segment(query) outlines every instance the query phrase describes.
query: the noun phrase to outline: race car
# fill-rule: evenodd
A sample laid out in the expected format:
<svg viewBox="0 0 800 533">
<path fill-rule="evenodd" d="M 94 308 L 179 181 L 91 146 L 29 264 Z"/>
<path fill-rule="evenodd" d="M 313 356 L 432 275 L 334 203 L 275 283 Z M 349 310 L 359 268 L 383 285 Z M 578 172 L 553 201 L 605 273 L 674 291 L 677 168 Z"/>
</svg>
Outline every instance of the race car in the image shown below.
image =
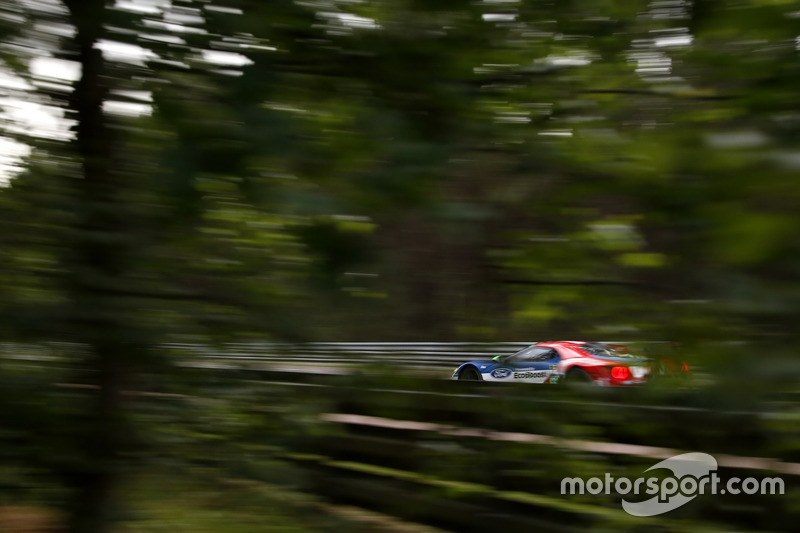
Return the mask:
<svg viewBox="0 0 800 533">
<path fill-rule="evenodd" d="M 656 373 L 664 372 L 665 368 L 660 362 L 656 364 L 646 357 L 630 354 L 622 347 L 595 342 L 566 341 L 536 343 L 513 354 L 497 356 L 490 360 L 477 360 L 464 363 L 453 372 L 451 379 L 458 380 L 540 383 L 555 384 L 565 382 L 585 383 L 610 386 L 625 385 L 637 385 L 645 383 Z M 669 368 L 670 372 L 674 371 L 688 373 L 688 366 L 684 363 L 679 363 L 677 369 Z"/>
</svg>

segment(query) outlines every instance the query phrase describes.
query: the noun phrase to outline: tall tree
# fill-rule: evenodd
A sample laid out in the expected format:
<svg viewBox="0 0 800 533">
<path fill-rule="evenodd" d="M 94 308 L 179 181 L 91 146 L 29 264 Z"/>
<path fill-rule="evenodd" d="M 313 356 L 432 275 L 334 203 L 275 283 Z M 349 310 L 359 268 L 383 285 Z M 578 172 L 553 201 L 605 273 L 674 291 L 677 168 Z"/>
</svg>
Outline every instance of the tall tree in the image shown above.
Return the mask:
<svg viewBox="0 0 800 533">
<path fill-rule="evenodd" d="M 67 291 L 73 307 L 71 313 L 80 332 L 76 339 L 88 347 L 96 374 L 97 391 L 87 409 L 85 431 L 78 436 L 83 457 L 79 458 L 73 471 L 66 473 L 73 497 L 67 529 L 71 532 L 90 533 L 104 531 L 111 510 L 121 444 L 126 438 L 121 392 L 127 380 L 128 368 L 136 353 L 130 326 L 119 311 L 120 298 L 130 259 L 128 251 L 131 241 L 125 227 L 123 197 L 125 187 L 114 167 L 116 152 L 113 129 L 109 127 L 104 109 L 112 84 L 103 54 L 98 45 L 105 33 L 107 2 L 103 0 L 68 0 L 69 19 L 75 30 L 76 58 L 81 74 L 72 95 L 72 107 L 76 119 L 75 151 L 81 166 L 81 175 L 72 180 L 75 188 L 75 241 L 67 257 Z"/>
</svg>

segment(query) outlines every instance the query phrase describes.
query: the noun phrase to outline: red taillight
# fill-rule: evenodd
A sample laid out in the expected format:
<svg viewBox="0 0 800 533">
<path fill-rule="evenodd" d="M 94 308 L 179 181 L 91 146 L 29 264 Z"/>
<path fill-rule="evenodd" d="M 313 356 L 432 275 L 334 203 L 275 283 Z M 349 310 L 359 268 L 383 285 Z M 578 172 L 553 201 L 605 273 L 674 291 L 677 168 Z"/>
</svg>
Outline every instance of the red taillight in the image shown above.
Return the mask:
<svg viewBox="0 0 800 533">
<path fill-rule="evenodd" d="M 683 362 L 681 368 L 681 372 L 687 373 L 691 372 L 687 363 Z"/>
<path fill-rule="evenodd" d="M 621 366 L 615 366 L 617 367 L 612 367 L 611 371 L 611 375 L 613 379 L 620 380 L 625 380 L 630 379 L 631 375 L 629 368 Z"/>
</svg>

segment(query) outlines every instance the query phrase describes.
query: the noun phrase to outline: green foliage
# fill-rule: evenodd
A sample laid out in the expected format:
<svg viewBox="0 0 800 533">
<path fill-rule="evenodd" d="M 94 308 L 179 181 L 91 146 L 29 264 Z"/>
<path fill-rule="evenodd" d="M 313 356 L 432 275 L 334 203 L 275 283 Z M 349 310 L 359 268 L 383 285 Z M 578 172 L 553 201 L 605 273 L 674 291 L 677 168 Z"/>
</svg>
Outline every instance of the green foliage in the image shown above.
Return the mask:
<svg viewBox="0 0 800 533">
<path fill-rule="evenodd" d="M 69 0 L 62 3 L 6 1 L 0 7 L 0 61 L 8 74 L 6 135 L 31 147 L 23 169 L 0 193 L 0 339 L 62 345 L 58 357 L 68 367 L 44 378 L 93 381 L 113 399 L 124 385 L 157 382 L 174 360 L 159 344 L 176 340 L 209 343 L 239 339 L 380 340 L 474 338 L 496 340 L 590 336 L 683 342 L 689 358 L 719 376 L 721 391 L 753 378 L 747 387 L 797 386 L 795 326 L 800 316 L 798 223 L 800 191 L 795 175 L 799 165 L 797 4 L 789 0 L 724 2 L 537 1 L 493 2 L 395 0 L 341 1 L 176 0 L 169 4 Z M 90 394 L 54 395 L 55 407 L 37 399 L 23 379 L 12 374 L 8 401 L 10 456 L 1 466 L 16 486 L 28 484 L 28 468 L 64 473 L 91 462 L 84 442 L 115 432 L 104 413 L 126 425 L 125 415 L 89 403 Z M 252 429 L 281 433 L 245 415 L 236 423 L 207 405 L 207 426 L 223 426 L 188 443 L 247 440 Z M 14 104 L 77 122 L 45 128 L 18 121 Z M 81 67 L 78 82 L 56 76 L 40 62 L 54 57 Z M 530 463 L 528 477 L 542 476 L 541 465 Z M 411 407 L 399 402 L 392 413 L 400 415 Z"/>
</svg>

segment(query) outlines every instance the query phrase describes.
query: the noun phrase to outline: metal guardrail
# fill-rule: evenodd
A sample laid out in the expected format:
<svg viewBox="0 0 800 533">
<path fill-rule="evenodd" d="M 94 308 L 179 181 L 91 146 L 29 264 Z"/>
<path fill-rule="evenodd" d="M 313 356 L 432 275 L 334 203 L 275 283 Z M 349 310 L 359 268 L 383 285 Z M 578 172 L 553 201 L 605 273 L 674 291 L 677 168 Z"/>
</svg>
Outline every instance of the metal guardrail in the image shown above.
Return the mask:
<svg viewBox="0 0 800 533">
<path fill-rule="evenodd" d="M 441 367 L 449 367 L 455 363 L 513 353 L 531 345 L 537 341 L 513 341 L 509 342 L 333 342 L 289 343 L 268 342 L 232 343 L 215 346 L 191 343 L 168 343 L 161 346 L 167 350 L 188 355 L 192 358 L 224 360 L 232 362 L 285 362 L 341 364 L 366 363 L 386 363 Z M 79 346 L 65 343 L 30 345 L 5 343 L 0 346 L 0 357 L 7 359 L 33 361 L 58 361 L 62 352 L 74 351 Z M 615 341 L 608 344 L 625 344 L 625 341 Z"/>
<path fill-rule="evenodd" d="M 460 342 L 454 343 L 401 343 L 379 342 L 377 343 L 316 343 L 294 344 L 240 343 L 226 345 L 221 348 L 213 349 L 199 345 L 181 344 L 167 345 L 170 349 L 188 353 L 201 359 L 211 359 L 221 362 L 273 363 L 277 362 L 339 365 L 348 364 L 384 364 L 403 365 L 414 367 L 448 368 L 469 360 L 495 357 L 497 355 L 512 353 L 530 345 L 531 342 L 473 343 Z"/>
<path fill-rule="evenodd" d="M 471 343 L 464 342 L 442 343 L 361 342 L 357 343 L 338 343 L 317 342 L 299 344 L 277 343 L 233 343 L 216 346 L 188 343 L 170 343 L 163 345 L 165 349 L 188 355 L 192 358 L 207 359 L 222 359 L 230 361 L 271 362 L 340 363 L 362 363 L 377 362 L 406 363 L 425 365 L 448 365 L 457 362 L 515 352 L 533 343 L 527 342 Z M 59 361 L 59 346 L 41 345 L 3 344 L 0 348 L 0 357 L 11 360 L 38 361 Z"/>
<path fill-rule="evenodd" d="M 161 346 L 175 356 L 174 362 L 180 366 L 210 369 L 233 369 L 238 368 L 271 369 L 295 372 L 338 374 L 360 365 L 380 365 L 397 367 L 413 373 L 449 372 L 466 361 L 491 358 L 500 355 L 513 353 L 531 345 L 534 341 L 504 342 L 323 342 L 301 343 L 256 342 L 209 345 L 190 343 L 169 343 Z M 28 363 L 32 366 L 54 363 L 67 363 L 69 358 L 60 354 L 78 351 L 80 346 L 62 343 L 58 344 L 30 345 L 8 344 L 0 345 L 0 358 Z M 606 342 L 610 344 L 627 344 L 620 341 Z"/>
<path fill-rule="evenodd" d="M 531 345 L 533 341 L 517 342 L 369 342 L 347 343 L 323 342 L 295 344 L 269 343 L 233 343 L 215 347 L 192 344 L 169 344 L 164 347 L 177 353 L 180 359 L 179 365 L 207 369 L 243 368 L 297 372 L 335 374 L 346 373 L 356 366 L 375 365 L 395 367 L 405 372 L 424 374 L 438 373 L 449 376 L 453 369 L 470 360 L 490 359 L 498 355 L 511 354 Z M 631 344 L 621 341 L 603 341 L 610 345 Z M 661 344 L 657 342 L 644 343 L 638 341 L 637 345 Z"/>
</svg>

